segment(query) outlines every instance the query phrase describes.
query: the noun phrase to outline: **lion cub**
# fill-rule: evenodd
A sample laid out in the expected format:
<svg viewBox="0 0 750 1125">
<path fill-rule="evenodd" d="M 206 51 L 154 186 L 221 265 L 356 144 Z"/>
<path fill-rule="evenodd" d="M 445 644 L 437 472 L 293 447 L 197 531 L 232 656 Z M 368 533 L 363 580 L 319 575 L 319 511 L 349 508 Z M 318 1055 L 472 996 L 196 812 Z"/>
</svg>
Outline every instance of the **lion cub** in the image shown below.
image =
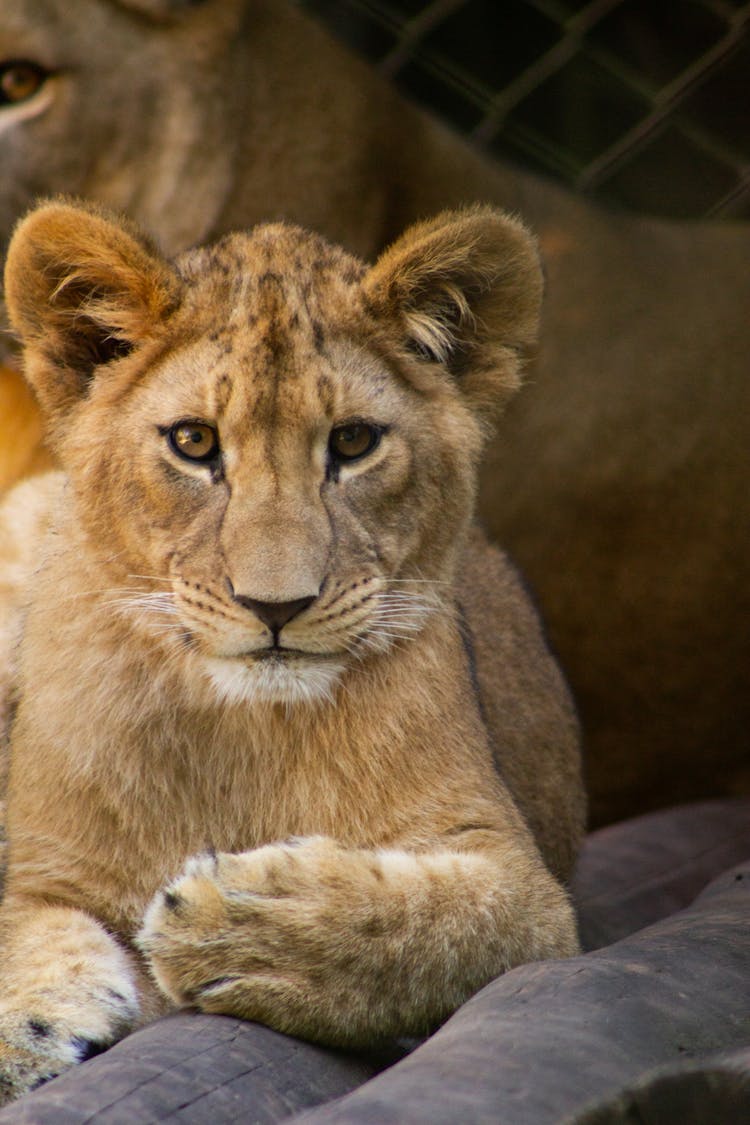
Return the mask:
<svg viewBox="0 0 750 1125">
<path fill-rule="evenodd" d="M 7 818 L 9 858 L 1 920 L 0 1089 L 12 1098 L 175 1003 L 236 1015 L 321 1042 L 352 1046 L 431 1028 L 494 976 L 526 960 L 571 955 L 577 947 L 574 917 L 563 886 L 581 833 L 582 805 L 576 725 L 566 691 L 513 569 L 472 525 L 477 465 L 491 414 L 517 386 L 521 357 L 536 335 L 541 285 L 534 243 L 521 224 L 487 207 L 443 215 L 410 229 L 371 268 L 301 228 L 269 224 L 166 261 L 136 229 L 96 210 L 63 202 L 42 206 L 19 224 L 5 270 L 8 305 L 52 445 L 65 471 L 22 486 L 39 501 L 23 542 L 12 494 L 1 541 L 17 577 L 3 585 L 7 623 L 16 621 L 18 589 L 26 602 L 15 671 Z"/>
</svg>

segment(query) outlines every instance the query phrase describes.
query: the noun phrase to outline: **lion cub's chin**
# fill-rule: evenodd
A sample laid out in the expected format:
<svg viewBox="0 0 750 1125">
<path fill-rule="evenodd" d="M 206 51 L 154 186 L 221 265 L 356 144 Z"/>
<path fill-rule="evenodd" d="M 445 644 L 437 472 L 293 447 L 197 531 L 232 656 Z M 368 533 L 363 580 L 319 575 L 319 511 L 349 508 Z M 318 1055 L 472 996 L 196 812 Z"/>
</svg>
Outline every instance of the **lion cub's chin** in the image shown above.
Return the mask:
<svg viewBox="0 0 750 1125">
<path fill-rule="evenodd" d="M 336 685 L 345 669 L 343 661 L 312 656 L 307 658 L 296 655 L 290 658 L 207 658 L 205 667 L 221 703 L 298 705 L 333 701 Z"/>
</svg>

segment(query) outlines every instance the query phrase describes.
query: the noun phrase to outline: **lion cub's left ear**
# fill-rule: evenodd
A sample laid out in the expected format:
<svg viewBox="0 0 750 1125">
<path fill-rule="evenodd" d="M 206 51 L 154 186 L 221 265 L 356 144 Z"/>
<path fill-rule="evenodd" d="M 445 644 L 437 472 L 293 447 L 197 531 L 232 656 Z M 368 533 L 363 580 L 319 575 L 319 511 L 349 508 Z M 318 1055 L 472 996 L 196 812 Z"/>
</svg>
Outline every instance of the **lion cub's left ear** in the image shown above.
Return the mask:
<svg viewBox="0 0 750 1125">
<path fill-rule="evenodd" d="M 410 228 L 379 259 L 363 280 L 365 295 L 376 316 L 395 322 L 409 350 L 423 361 L 440 364 L 452 374 L 480 412 L 493 411 L 519 385 L 522 360 L 537 338 L 543 281 L 535 239 L 519 221 L 491 207 L 481 206 L 445 213 Z"/>
<path fill-rule="evenodd" d="M 179 279 L 146 236 L 128 222 L 86 204 L 64 201 L 42 204 L 19 223 L 9 245 L 5 269 L 5 295 L 10 321 L 24 345 L 26 375 L 53 430 L 64 424 L 68 411 L 86 395 L 92 380 L 102 368 L 151 337 L 177 302 Z"/>
</svg>

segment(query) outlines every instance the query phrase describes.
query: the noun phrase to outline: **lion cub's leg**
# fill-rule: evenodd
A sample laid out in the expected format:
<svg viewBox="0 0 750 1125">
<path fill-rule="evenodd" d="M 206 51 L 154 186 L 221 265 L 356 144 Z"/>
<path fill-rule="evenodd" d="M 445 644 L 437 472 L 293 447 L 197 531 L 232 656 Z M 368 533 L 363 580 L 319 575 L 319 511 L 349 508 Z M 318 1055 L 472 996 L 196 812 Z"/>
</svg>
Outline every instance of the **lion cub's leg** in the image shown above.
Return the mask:
<svg viewBox="0 0 750 1125">
<path fill-rule="evenodd" d="M 130 956 L 92 917 L 76 909 L 24 902 L 5 902 L 0 912 L 2 991 L 0 998 L 0 1104 L 12 1100 L 127 1033 L 139 1016 L 139 1005 L 136 975 Z"/>
<path fill-rule="evenodd" d="M 390 850 L 348 849 L 329 838 L 311 837 L 240 854 L 196 857 L 188 862 L 181 877 L 154 898 L 138 940 L 161 987 L 175 1002 L 263 1022 L 281 1031 L 337 1045 L 358 1045 L 394 1035 L 425 1032 L 494 976 L 522 961 L 576 954 L 578 948 L 574 918 L 565 893 L 532 852 L 505 841 L 472 851 L 448 850 L 425 853 Z"/>
</svg>

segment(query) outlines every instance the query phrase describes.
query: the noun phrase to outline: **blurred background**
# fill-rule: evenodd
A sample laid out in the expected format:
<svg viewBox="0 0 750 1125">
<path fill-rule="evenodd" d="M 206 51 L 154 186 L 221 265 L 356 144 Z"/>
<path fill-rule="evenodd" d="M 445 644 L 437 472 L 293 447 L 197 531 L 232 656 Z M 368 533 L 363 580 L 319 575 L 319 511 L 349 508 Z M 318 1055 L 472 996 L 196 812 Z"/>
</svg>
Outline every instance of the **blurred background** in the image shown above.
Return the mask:
<svg viewBox="0 0 750 1125">
<path fill-rule="evenodd" d="M 394 80 L 407 95 L 431 109 L 490 153 L 532 167 L 612 206 L 677 217 L 750 219 L 750 3 L 717 0 L 451 0 L 297 0 L 307 10 Z"/>
</svg>

